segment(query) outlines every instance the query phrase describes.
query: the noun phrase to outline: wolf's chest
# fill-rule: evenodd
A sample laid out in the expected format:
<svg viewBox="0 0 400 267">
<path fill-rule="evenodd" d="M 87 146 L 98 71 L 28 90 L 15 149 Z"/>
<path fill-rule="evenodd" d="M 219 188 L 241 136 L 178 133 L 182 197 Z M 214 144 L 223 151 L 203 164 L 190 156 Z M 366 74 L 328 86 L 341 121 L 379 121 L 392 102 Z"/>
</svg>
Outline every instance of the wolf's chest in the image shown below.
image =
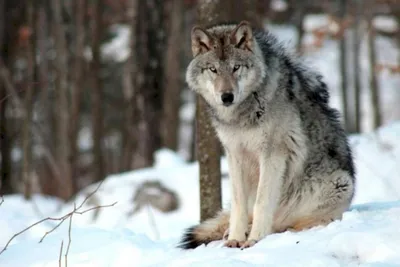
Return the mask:
<svg viewBox="0 0 400 267">
<path fill-rule="evenodd" d="M 264 131 L 260 128 L 244 129 L 240 127 L 222 127 L 217 130 L 218 136 L 223 145 L 227 148 L 234 149 L 243 149 L 254 152 L 260 151 L 262 145 L 265 141 L 265 136 Z"/>
</svg>

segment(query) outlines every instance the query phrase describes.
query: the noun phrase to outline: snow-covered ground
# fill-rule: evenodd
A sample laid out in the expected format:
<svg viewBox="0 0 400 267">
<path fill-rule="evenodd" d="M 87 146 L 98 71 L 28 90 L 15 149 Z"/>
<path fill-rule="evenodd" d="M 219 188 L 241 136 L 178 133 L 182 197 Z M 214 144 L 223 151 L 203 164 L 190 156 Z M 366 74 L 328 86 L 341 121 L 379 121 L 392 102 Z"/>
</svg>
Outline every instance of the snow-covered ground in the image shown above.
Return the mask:
<svg viewBox="0 0 400 267">
<path fill-rule="evenodd" d="M 400 121 L 371 133 L 358 136 L 351 136 L 351 145 L 354 151 L 358 173 L 357 191 L 351 210 L 345 213 L 342 221 L 336 221 L 325 227 L 318 227 L 298 233 L 288 232 L 270 235 L 252 248 L 244 250 L 224 248 L 220 240 L 193 250 L 183 251 L 175 247 L 184 229 L 199 221 L 199 201 L 197 173 L 199 166 L 195 163 L 187 164 L 178 155 L 167 150 L 159 150 L 154 167 L 111 176 L 106 179 L 89 204 L 84 206 L 82 210 L 89 208 L 96 204 L 105 205 L 117 202 L 115 206 L 102 209 L 96 218 L 93 212 L 73 216 L 70 249 L 68 253 L 68 266 L 118 267 L 123 266 L 305 266 L 400 266 Z M 0 266 L 19 267 L 59 266 L 60 245 L 63 240 L 62 267 L 69 239 L 68 232 L 68 221 L 44 239 L 43 243 L 38 243 L 41 237 L 58 222 L 48 221 L 33 228 L 17 238 L 0 257 Z M 21 195 L 6 196 L 0 208 L 0 249 L 4 246 L 11 236 L 25 227 L 47 216 L 59 217 L 74 209 L 73 202 L 64 205 L 56 199 L 36 195 L 31 203 L 24 201 Z M 149 179 L 158 179 L 167 187 L 177 191 L 181 203 L 180 208 L 174 212 L 165 214 L 152 209 L 144 209 L 132 217 L 127 215 L 133 208 L 132 197 L 137 184 Z M 223 178 L 223 203 L 226 208 L 230 199 L 228 179 Z M 92 185 L 78 196 L 75 202 L 78 206 L 88 193 L 95 189 L 96 185 Z M 227 173 L 226 160 L 222 158 L 222 172 Z"/>
</svg>

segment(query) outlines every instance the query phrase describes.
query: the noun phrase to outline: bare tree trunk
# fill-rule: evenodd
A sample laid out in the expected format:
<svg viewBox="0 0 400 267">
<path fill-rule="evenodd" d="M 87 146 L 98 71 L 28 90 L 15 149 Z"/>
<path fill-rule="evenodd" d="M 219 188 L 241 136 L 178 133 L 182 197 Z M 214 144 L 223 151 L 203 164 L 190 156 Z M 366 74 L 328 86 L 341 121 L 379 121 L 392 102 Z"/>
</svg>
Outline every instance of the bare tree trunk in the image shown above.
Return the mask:
<svg viewBox="0 0 400 267">
<path fill-rule="evenodd" d="M 136 97 L 135 90 L 137 87 L 136 77 L 137 78 L 138 59 L 136 51 L 138 20 L 138 0 L 130 0 L 129 3 L 129 12 L 128 12 L 131 24 L 131 32 L 130 41 L 131 53 L 124 69 L 123 82 L 125 106 L 125 121 L 127 122 L 122 124 L 122 159 L 120 169 L 120 171 L 127 171 L 132 168 L 133 154 L 136 142 L 135 141 L 136 139 L 134 134 L 135 132 L 137 109 L 134 102 Z"/>
<path fill-rule="evenodd" d="M 69 118 L 68 113 L 69 109 L 68 104 L 68 62 L 67 58 L 68 54 L 65 32 L 62 16 L 62 5 L 61 0 L 52 0 L 51 3 L 53 22 L 54 24 L 53 31 L 55 38 L 56 57 L 55 61 L 56 79 L 55 83 L 56 101 L 55 111 L 56 117 L 56 133 L 57 137 L 56 146 L 56 157 L 62 173 L 64 184 L 60 187 L 59 196 L 65 199 L 67 199 L 73 195 L 73 187 L 71 169 L 68 158 L 70 154 L 70 145 L 68 136 Z"/>
<path fill-rule="evenodd" d="M 31 129 L 33 108 L 34 72 L 35 65 L 34 48 L 34 42 L 33 33 L 29 37 L 25 51 L 27 63 L 27 76 L 26 80 L 25 101 L 25 107 L 26 113 L 24 117 L 23 134 L 22 140 L 23 144 L 23 168 L 22 173 L 24 188 L 24 195 L 25 199 L 31 199 L 32 191 L 32 140 Z M 34 0 L 28 0 L 27 5 L 27 27 L 33 31 L 35 25 L 34 20 Z"/>
<path fill-rule="evenodd" d="M 38 64 L 38 79 L 41 90 L 41 100 L 40 98 L 41 105 L 45 107 L 45 116 L 49 117 L 50 113 L 50 105 L 48 104 L 49 100 L 48 93 L 49 86 L 48 77 L 49 73 L 48 60 L 46 55 L 47 53 L 48 26 L 48 17 L 46 11 L 46 7 L 44 1 L 39 1 L 38 12 L 38 16 L 36 28 L 37 36 L 37 44 L 39 53 L 41 59 Z"/>
<path fill-rule="evenodd" d="M 85 0 L 74 0 L 75 29 L 75 34 L 76 38 L 75 43 L 75 53 L 71 86 L 71 108 L 69 124 L 70 152 L 69 163 L 71 167 L 71 172 L 73 179 L 73 188 L 74 192 L 78 192 L 77 171 L 76 173 L 77 163 L 77 158 L 79 153 L 78 140 L 79 126 L 82 94 L 84 86 L 84 64 L 83 57 L 85 42 L 85 16 L 87 1 Z"/>
<path fill-rule="evenodd" d="M 379 90 L 379 86 L 377 78 L 377 72 L 375 71 L 376 61 L 375 37 L 375 30 L 372 23 L 373 18 L 372 11 L 368 11 L 368 16 L 367 20 L 368 26 L 368 45 L 369 51 L 368 55 L 370 63 L 370 91 L 372 108 L 373 116 L 373 121 L 372 126 L 373 124 L 374 129 L 379 127 L 382 122 L 381 114 Z"/>
<path fill-rule="evenodd" d="M 203 97 L 196 95 L 196 146 L 197 160 L 199 161 L 200 197 L 200 220 L 203 221 L 214 216 L 222 208 L 221 185 L 221 178 L 220 159 L 221 153 L 220 144 L 207 112 L 207 104 Z M 199 1 L 198 5 L 199 19 L 199 24 L 207 25 L 216 23 L 219 19 L 218 15 L 222 7 L 218 1 Z"/>
<path fill-rule="evenodd" d="M 1 174 L 0 191 L 0 195 L 15 193 L 15 188 L 13 184 L 11 153 L 12 137 L 9 130 L 9 123 L 7 115 L 8 105 L 9 105 L 7 88 L 4 80 L 0 78 L 0 139 L 1 161 L 0 176 Z M 0 2 L 0 61 L 4 62 L 3 64 L 9 65 L 13 54 L 14 54 L 16 35 L 16 28 L 18 26 L 14 17 L 16 7 L 14 6 L 19 4 L 17 3 L 13 3 L 12 0 L 4 0 Z"/>
<path fill-rule="evenodd" d="M 355 113 L 354 115 L 355 127 L 356 132 L 361 132 L 361 95 L 360 72 L 360 46 L 361 42 L 360 37 L 360 16 L 361 8 L 359 0 L 355 0 L 355 8 L 353 32 L 353 52 L 354 54 L 353 59 L 354 81 L 354 95 L 355 103 L 354 107 Z"/>
<path fill-rule="evenodd" d="M 163 78 L 164 80 L 163 67 L 164 27 L 165 29 L 164 16 L 164 1 L 160 0 L 150 0 L 146 1 L 139 1 L 139 18 L 138 39 L 139 43 L 137 48 L 138 56 L 141 67 L 138 73 L 138 91 L 135 99 L 138 110 L 138 156 L 135 162 L 136 168 L 151 166 L 154 160 L 154 153 L 161 145 L 161 137 L 160 128 L 162 104 Z"/>
<path fill-rule="evenodd" d="M 101 74 L 101 53 L 100 49 L 103 32 L 102 17 L 104 4 L 102 0 L 96 0 L 94 3 L 93 32 L 92 39 L 92 50 L 93 56 L 92 65 L 93 77 L 92 92 L 91 96 L 92 100 L 92 132 L 93 136 L 94 176 L 94 181 L 99 181 L 105 178 L 103 140 L 104 132 L 103 121 L 102 100 L 103 96 Z"/>
<path fill-rule="evenodd" d="M 289 6 L 293 9 L 294 17 L 293 21 L 298 33 L 298 41 L 296 47 L 297 52 L 300 54 L 303 52 L 302 49 L 302 42 L 304 34 L 304 32 L 303 23 L 306 11 L 306 4 L 304 1 L 298 0 L 292 0 L 290 1 L 289 2 Z"/>
<path fill-rule="evenodd" d="M 343 36 L 340 37 L 339 46 L 340 52 L 339 50 L 340 56 L 339 64 L 341 79 L 342 104 L 343 106 L 343 121 L 346 129 L 348 132 L 350 128 L 349 121 L 349 110 L 348 89 L 349 91 L 348 84 L 348 78 L 347 73 L 348 75 L 347 58 L 348 54 L 347 53 L 345 33 L 345 29 L 343 32 Z M 347 10 L 346 5 L 346 0 L 339 0 L 339 16 L 342 22 L 345 19 Z"/>
<path fill-rule="evenodd" d="M 178 145 L 179 115 L 180 101 L 180 94 L 182 86 L 181 75 L 181 53 L 179 44 L 180 44 L 182 40 L 183 4 L 181 0 L 172 0 L 168 2 L 171 15 L 169 16 L 170 25 L 168 37 L 167 51 L 166 55 L 165 70 L 166 85 L 163 100 L 163 138 L 163 146 L 177 151 Z"/>
<path fill-rule="evenodd" d="M 0 81 L 0 149 L 1 155 L 0 176 L 0 195 L 12 193 L 12 188 L 10 176 L 11 163 L 10 160 L 10 144 L 8 139 L 6 110 L 7 99 L 6 96 L 7 95 L 5 87 L 3 85 L 3 81 Z M 6 12 L 5 1 L 0 1 L 0 49 L 1 49 L 0 53 L 1 57 L 4 57 L 4 53 L 6 50 L 6 40 L 5 34 L 6 28 Z"/>
</svg>

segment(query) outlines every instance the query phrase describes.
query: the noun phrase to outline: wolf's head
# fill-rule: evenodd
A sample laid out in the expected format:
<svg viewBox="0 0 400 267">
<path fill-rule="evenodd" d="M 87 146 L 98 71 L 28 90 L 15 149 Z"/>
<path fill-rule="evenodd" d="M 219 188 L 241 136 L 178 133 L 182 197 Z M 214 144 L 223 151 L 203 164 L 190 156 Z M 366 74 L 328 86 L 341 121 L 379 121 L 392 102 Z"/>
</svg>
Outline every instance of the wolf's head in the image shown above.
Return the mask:
<svg viewBox="0 0 400 267">
<path fill-rule="evenodd" d="M 217 26 L 207 29 L 196 26 L 192 29 L 191 35 L 193 59 L 187 68 L 186 77 L 186 81 L 193 90 L 202 95 L 211 106 L 218 107 L 228 107 L 236 105 L 240 103 L 261 83 L 265 75 L 265 65 L 259 48 L 254 38 L 249 22 L 243 21 L 237 25 L 229 25 Z"/>
</svg>

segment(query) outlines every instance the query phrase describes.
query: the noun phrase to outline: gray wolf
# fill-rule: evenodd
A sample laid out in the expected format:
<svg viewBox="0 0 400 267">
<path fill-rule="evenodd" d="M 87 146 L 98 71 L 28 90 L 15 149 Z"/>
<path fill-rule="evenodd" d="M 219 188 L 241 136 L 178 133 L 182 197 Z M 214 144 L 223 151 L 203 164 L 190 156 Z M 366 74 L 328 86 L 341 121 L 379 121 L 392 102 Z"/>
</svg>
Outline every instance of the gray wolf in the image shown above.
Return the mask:
<svg viewBox="0 0 400 267">
<path fill-rule="evenodd" d="M 299 231 L 321 225 L 326 225 L 335 220 L 340 220 L 352 201 L 355 187 L 355 171 L 353 161 L 346 134 L 341 124 L 338 111 L 330 107 L 328 89 L 321 75 L 309 68 L 297 57 L 291 53 L 269 32 L 252 28 L 248 22 L 243 21 L 238 24 L 218 25 L 204 29 L 197 26 L 192 29 L 191 35 L 193 58 L 187 68 L 186 80 L 190 88 L 206 100 L 213 125 L 226 154 L 229 170 L 232 198 L 230 211 L 222 211 L 214 217 L 186 230 L 178 247 L 187 249 L 216 240 L 225 239 L 224 246 L 246 248 L 252 246 L 269 234 L 287 231 Z"/>
</svg>

